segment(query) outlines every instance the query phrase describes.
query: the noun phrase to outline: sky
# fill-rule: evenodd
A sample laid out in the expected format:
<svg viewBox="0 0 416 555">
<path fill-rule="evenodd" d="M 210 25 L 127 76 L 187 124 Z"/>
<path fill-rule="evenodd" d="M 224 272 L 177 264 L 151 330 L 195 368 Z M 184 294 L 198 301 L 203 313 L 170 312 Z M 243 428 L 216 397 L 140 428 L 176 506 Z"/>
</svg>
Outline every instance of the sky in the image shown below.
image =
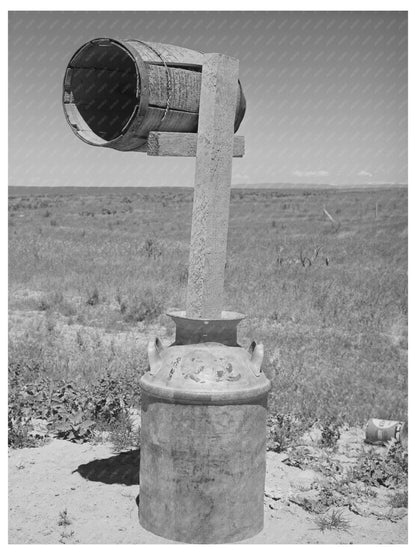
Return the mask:
<svg viewBox="0 0 416 555">
<path fill-rule="evenodd" d="M 322 183 L 335 185 L 407 183 L 408 80 L 408 29 L 406 12 L 70 12 L 9 12 L 9 186 L 193 186 L 195 159 L 149 157 L 142 153 L 122 152 L 87 145 L 75 136 L 66 122 L 62 107 L 62 82 L 66 66 L 73 54 L 82 44 L 96 37 L 127 38 L 178 45 L 205 52 L 217 52 L 238 58 L 240 62 L 240 78 L 247 102 L 247 112 L 237 134 L 245 136 L 246 153 L 243 159 L 233 159 L 233 186 L 272 183 Z"/>
</svg>

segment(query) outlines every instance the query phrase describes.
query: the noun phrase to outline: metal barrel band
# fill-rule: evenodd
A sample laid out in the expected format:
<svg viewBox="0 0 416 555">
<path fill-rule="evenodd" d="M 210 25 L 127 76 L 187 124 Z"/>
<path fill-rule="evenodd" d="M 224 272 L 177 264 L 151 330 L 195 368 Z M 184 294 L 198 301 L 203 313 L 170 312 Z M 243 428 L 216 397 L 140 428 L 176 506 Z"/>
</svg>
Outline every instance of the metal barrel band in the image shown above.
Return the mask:
<svg viewBox="0 0 416 555">
<path fill-rule="evenodd" d="M 166 117 L 170 109 L 171 96 L 172 88 L 171 83 L 170 72 L 165 60 L 161 54 L 154 48 L 147 43 L 136 39 L 127 39 L 127 41 L 136 42 L 146 47 L 159 57 L 164 66 L 166 71 L 167 81 L 167 104 L 163 115 L 161 119 L 159 124 L 159 128 L 162 123 Z"/>
</svg>

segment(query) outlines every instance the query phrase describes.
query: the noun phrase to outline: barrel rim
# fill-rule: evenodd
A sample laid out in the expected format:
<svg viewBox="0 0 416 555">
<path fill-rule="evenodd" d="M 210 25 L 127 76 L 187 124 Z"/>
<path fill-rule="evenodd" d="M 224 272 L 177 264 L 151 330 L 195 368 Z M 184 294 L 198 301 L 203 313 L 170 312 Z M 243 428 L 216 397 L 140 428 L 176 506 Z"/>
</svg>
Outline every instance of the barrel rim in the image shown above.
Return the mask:
<svg viewBox="0 0 416 555">
<path fill-rule="evenodd" d="M 106 37 L 100 37 L 88 41 L 78 48 L 75 53 L 71 56 L 66 68 L 63 83 L 62 104 L 65 117 L 73 133 L 84 142 L 93 146 L 109 147 L 111 148 L 117 145 L 129 129 L 131 124 L 135 120 L 142 121 L 146 115 L 149 99 L 148 77 L 145 63 L 138 52 L 131 48 L 127 42 L 123 40 Z M 74 123 L 70 121 L 67 105 L 73 106 L 77 121 L 84 121 L 83 118 L 74 102 L 65 102 L 65 93 L 69 93 L 70 79 L 67 83 L 67 76 L 71 68 L 71 63 L 81 51 L 91 44 L 102 42 L 103 41 L 113 43 L 127 53 L 135 64 L 136 76 L 136 100 L 138 100 L 128 120 L 120 132 L 118 136 L 108 141 L 100 137 L 93 131 L 89 127 L 88 131 L 81 131 L 75 127 L 77 122 Z"/>
</svg>

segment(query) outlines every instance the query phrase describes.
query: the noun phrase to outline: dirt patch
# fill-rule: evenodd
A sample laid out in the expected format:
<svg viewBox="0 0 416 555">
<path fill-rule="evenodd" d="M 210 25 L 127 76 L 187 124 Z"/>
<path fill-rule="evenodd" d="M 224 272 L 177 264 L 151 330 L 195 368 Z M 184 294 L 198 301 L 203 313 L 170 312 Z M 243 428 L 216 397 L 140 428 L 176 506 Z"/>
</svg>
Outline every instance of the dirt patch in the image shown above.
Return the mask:
<svg viewBox="0 0 416 555">
<path fill-rule="evenodd" d="M 140 490 L 138 482 L 139 450 L 115 454 L 110 444 L 77 444 L 55 439 L 43 447 L 9 450 L 9 542 L 15 544 L 49 544 L 60 543 L 99 544 L 149 544 L 174 543 L 147 532 L 139 524 L 137 503 Z M 265 497 L 265 525 L 261 533 L 243 543 L 263 544 L 344 543 L 407 543 L 407 509 L 392 509 L 388 505 L 388 489 L 382 488 L 375 499 L 364 505 L 341 508 L 343 517 L 348 522 L 348 530 L 337 529 L 320 531 L 317 522 L 318 515 L 305 509 L 302 497 L 314 496 L 316 481 L 322 478 L 320 472 L 289 466 L 284 462 L 288 454 L 268 452 Z"/>
</svg>

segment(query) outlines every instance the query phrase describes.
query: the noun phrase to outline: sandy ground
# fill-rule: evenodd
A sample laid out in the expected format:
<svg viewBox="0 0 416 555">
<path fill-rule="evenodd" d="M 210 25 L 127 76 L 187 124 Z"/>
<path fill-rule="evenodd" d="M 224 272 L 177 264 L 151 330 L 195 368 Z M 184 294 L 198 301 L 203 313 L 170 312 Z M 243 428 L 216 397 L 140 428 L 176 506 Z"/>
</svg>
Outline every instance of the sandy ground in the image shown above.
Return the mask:
<svg viewBox="0 0 416 555">
<path fill-rule="evenodd" d="M 136 500 L 139 494 L 138 475 L 138 450 L 114 455 L 111 444 L 76 444 L 56 439 L 41 447 L 9 450 L 9 544 L 48 544 L 59 543 L 100 544 L 153 544 L 172 543 L 145 530 L 139 524 Z M 386 517 L 387 506 L 385 500 L 388 492 L 378 495 L 376 505 L 363 509 L 363 516 L 346 508 L 343 513 L 351 525 L 348 531 L 331 530 L 322 532 L 317 529 L 316 514 L 308 512 L 297 503 L 298 498 L 311 490 L 311 484 L 317 477 L 314 471 L 288 466 L 282 462 L 287 455 L 268 452 L 265 500 L 265 523 L 263 531 L 254 537 L 241 543 L 264 544 L 347 543 L 407 543 L 407 509 L 395 509 L 395 522 Z M 63 518 L 65 509 L 67 517 Z"/>
</svg>

